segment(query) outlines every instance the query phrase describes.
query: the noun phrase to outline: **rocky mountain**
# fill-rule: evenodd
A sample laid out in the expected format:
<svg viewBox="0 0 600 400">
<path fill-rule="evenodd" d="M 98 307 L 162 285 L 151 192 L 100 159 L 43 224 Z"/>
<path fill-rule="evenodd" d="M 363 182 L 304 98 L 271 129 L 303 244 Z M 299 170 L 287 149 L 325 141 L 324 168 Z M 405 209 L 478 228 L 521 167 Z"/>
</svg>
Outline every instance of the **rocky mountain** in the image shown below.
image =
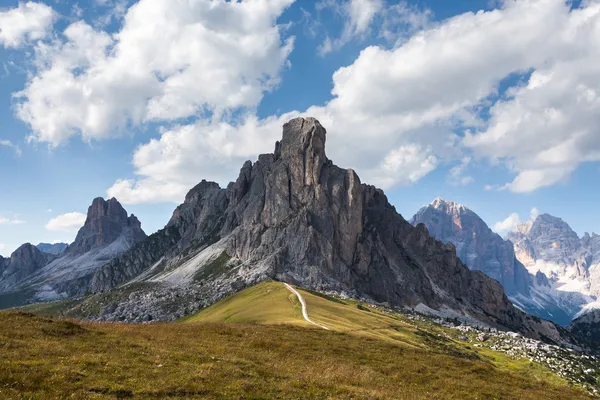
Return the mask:
<svg viewBox="0 0 600 400">
<path fill-rule="evenodd" d="M 18 283 L 24 279 L 39 270 L 54 258 L 52 255 L 42 252 L 36 247 L 28 243 L 21 246 L 14 251 L 9 259 L 0 258 L 0 292 Z"/>
<path fill-rule="evenodd" d="M 594 306 L 596 297 L 600 291 L 600 270 L 597 266 L 600 262 L 600 237 L 595 234 L 590 235 L 586 233 L 583 238 L 579 238 L 566 222 L 559 218 L 546 214 L 541 214 L 534 220 L 519 225 L 515 231 L 508 234 L 506 238 L 514 243 L 516 256 L 536 279 L 536 286 L 541 294 L 555 298 L 560 306 L 572 317 L 576 317 Z"/>
<path fill-rule="evenodd" d="M 528 315 L 515 308 L 506 296 L 500 284 L 479 271 L 471 271 L 460 260 L 453 245 L 435 240 L 424 225 L 412 226 L 389 203 L 383 191 L 362 183 L 354 170 L 336 167 L 325 153 L 326 131 L 316 119 L 299 117 L 284 125 L 282 141 L 276 143 L 274 154 L 261 154 L 255 163 L 245 162 L 236 181 L 223 188 L 215 183 L 203 181 L 189 192 L 183 204 L 178 207 L 166 227 L 96 271 L 91 286 L 98 294 L 81 303 L 73 312 L 96 319 L 133 321 L 170 320 L 191 312 L 243 287 L 265 280 L 279 280 L 322 291 L 331 291 L 396 307 L 407 307 L 520 331 L 532 336 L 560 339 L 559 329 L 551 323 Z"/>
<path fill-rule="evenodd" d="M 580 346 L 593 350 L 598 351 L 597 347 L 600 342 L 600 309 L 593 309 L 577 318 L 568 326 L 568 329 Z"/>
<path fill-rule="evenodd" d="M 463 205 L 439 198 L 423 208 L 409 221 L 412 225 L 425 224 L 432 236 L 445 243 L 452 243 L 456 248 L 456 252 L 460 259 L 472 269 L 481 271 L 500 282 L 509 296 L 520 294 L 524 296 L 529 296 L 530 278 L 528 272 L 522 264 L 516 259 L 512 243 L 503 240 L 498 234 L 494 233 L 478 215 Z"/>
<path fill-rule="evenodd" d="M 511 240 L 505 240 L 491 230 L 487 225 L 476 213 L 464 206 L 454 202 L 438 199 L 423 208 L 410 220 L 413 225 L 424 223 L 433 236 L 446 243 L 453 243 L 461 260 L 474 270 L 480 270 L 501 283 L 512 302 L 528 313 L 550 320 L 562 325 L 567 325 L 581 308 L 582 301 L 572 301 L 580 296 L 579 292 L 558 291 L 553 289 L 552 283 L 543 272 L 527 269 L 515 254 L 515 248 Z"/>
<path fill-rule="evenodd" d="M 36 246 L 41 252 L 49 254 L 58 255 L 62 254 L 66 249 L 69 245 L 66 243 L 56 243 L 52 244 L 48 243 L 40 243 Z"/>
<path fill-rule="evenodd" d="M 14 306 L 25 303 L 54 300 L 85 294 L 89 292 L 92 277 L 98 268 L 129 249 L 139 242 L 145 240 L 146 236 L 138 219 L 133 215 L 129 216 L 118 201 L 114 198 L 106 201 L 97 197 L 89 208 L 84 226 L 80 229 L 74 242 L 57 256 L 41 252 L 36 246 L 24 245 L 12 255 L 9 263 L 2 262 L 4 271 L 0 278 L 0 308 Z"/>
</svg>

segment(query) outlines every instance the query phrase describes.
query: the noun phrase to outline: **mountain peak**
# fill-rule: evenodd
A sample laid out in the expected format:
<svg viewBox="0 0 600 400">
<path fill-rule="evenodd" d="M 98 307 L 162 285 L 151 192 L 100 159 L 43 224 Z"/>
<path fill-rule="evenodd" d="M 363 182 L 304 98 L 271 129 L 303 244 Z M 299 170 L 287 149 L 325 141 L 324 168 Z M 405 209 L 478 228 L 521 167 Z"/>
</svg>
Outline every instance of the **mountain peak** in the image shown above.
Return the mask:
<svg viewBox="0 0 600 400">
<path fill-rule="evenodd" d="M 88 209 L 87 216 L 84 226 L 80 229 L 74 242 L 67 250 L 68 253 L 75 254 L 82 254 L 94 248 L 107 245 L 115 241 L 127 230 L 130 235 L 137 241 L 147 237 L 141 228 L 141 222 L 133 215 L 129 218 L 126 210 L 122 206 L 116 198 L 106 199 L 99 197 L 94 199 L 91 205 Z"/>
<path fill-rule="evenodd" d="M 442 197 L 439 197 L 435 199 L 429 204 L 433 207 L 438 210 L 447 210 L 452 211 L 456 213 L 460 213 L 470 211 L 467 207 L 459 203 L 452 201 L 443 199 Z"/>
<path fill-rule="evenodd" d="M 292 178 L 296 184 L 307 185 L 313 185 L 318 183 L 322 166 L 328 161 L 325 153 L 326 131 L 317 119 L 310 117 L 293 119 L 283 125 L 283 133 L 282 140 L 276 143 L 275 154 L 275 160 L 280 159 L 289 166 L 294 176 Z"/>
</svg>

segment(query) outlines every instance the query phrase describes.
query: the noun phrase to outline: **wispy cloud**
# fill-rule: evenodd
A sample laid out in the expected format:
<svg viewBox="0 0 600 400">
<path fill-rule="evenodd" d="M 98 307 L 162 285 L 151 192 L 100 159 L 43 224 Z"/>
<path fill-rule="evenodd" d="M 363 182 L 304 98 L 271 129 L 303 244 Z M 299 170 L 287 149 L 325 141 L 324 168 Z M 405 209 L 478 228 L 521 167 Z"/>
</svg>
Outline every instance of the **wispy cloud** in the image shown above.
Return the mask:
<svg viewBox="0 0 600 400">
<path fill-rule="evenodd" d="M 26 222 L 16 217 L 11 219 L 12 218 L 0 217 L 0 225 L 9 225 L 7 224 L 16 225 L 25 224 Z"/>
<path fill-rule="evenodd" d="M 15 144 L 8 140 L 6 140 L 0 139 L 0 146 L 7 147 L 12 149 L 15 151 L 16 155 L 20 157 L 22 154 L 22 152 L 19 146 Z"/>
</svg>

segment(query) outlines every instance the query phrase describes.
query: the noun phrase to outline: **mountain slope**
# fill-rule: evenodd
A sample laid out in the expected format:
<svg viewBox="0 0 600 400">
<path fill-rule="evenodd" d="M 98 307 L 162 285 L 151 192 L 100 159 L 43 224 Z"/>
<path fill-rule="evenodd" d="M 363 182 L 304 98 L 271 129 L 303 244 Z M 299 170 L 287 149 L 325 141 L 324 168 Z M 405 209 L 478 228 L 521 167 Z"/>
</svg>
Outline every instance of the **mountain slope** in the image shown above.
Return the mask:
<svg viewBox="0 0 600 400">
<path fill-rule="evenodd" d="M 41 252 L 38 248 L 30 245 L 24 245 L 11 256 L 10 266 L 18 265 L 18 274 L 10 273 L 12 268 L 4 267 L 4 271 L 0 277 L 0 308 L 10 307 L 26 303 L 53 300 L 81 295 L 89 292 L 91 278 L 99 267 L 129 249 L 137 243 L 146 239 L 139 220 L 133 215 L 129 216 L 118 201 L 114 198 L 106 201 L 97 197 L 89 208 L 84 226 L 80 229 L 74 242 L 57 256 Z"/>
<path fill-rule="evenodd" d="M 527 312 L 542 318 L 548 319 L 562 325 L 567 325 L 576 313 L 570 304 L 565 304 L 564 298 L 568 296 L 578 296 L 579 293 L 572 294 L 564 291 L 552 290 L 551 285 L 543 274 L 532 274 L 516 257 L 512 241 L 503 240 L 499 235 L 493 232 L 477 214 L 463 205 L 454 202 L 441 199 L 436 199 L 430 204 L 422 208 L 411 220 L 412 225 L 423 223 L 435 238 L 446 243 L 451 243 L 456 247 L 458 256 L 472 269 L 482 271 L 502 284 L 506 291 L 511 301 Z"/>
<path fill-rule="evenodd" d="M 128 320 L 144 315 L 152 319 L 167 320 L 188 314 L 242 288 L 264 280 L 279 280 L 314 289 L 342 292 L 354 297 L 364 297 L 389 305 L 427 308 L 481 322 L 560 340 L 560 333 L 552 324 L 529 316 L 514 308 L 498 283 L 478 271 L 470 271 L 457 257 L 453 246 L 436 241 L 423 226 L 413 227 L 399 215 L 381 190 L 362 184 L 354 171 L 337 167 L 325 155 L 326 131 L 316 119 L 299 117 L 284 125 L 282 141 L 276 143 L 274 154 L 262 154 L 256 163 L 246 162 L 237 180 L 224 189 L 213 183 L 203 181 L 189 192 L 183 204 L 177 208 L 165 229 L 153 238 L 158 242 L 168 241 L 146 259 L 140 260 L 142 244 L 97 271 L 93 279 L 93 288 L 98 292 L 108 292 L 89 300 L 103 306 L 83 306 L 95 319 Z"/>
</svg>

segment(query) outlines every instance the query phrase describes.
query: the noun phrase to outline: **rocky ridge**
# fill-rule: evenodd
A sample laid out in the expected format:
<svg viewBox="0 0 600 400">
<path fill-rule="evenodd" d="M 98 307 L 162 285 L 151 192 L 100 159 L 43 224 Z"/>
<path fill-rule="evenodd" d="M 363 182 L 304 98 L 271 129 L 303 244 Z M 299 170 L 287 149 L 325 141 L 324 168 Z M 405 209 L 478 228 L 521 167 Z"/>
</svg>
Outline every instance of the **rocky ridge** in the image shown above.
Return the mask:
<svg viewBox="0 0 600 400">
<path fill-rule="evenodd" d="M 80 229 L 74 242 L 58 255 L 43 253 L 36 247 L 28 244 L 23 246 L 12 255 L 9 263 L 0 260 L 0 269 L 4 270 L 0 277 L 0 307 L 11 307 L 26 303 L 62 299 L 89 293 L 92 276 L 99 267 L 128 250 L 137 243 L 145 240 L 146 236 L 138 219 L 133 215 L 129 216 L 118 201 L 114 198 L 106 201 L 97 197 L 89 208 L 84 226 Z"/>
<path fill-rule="evenodd" d="M 166 228 L 148 239 L 163 244 L 158 248 L 142 243 L 98 270 L 92 280 L 92 288 L 99 293 L 80 305 L 78 311 L 90 317 L 105 320 L 127 320 L 143 314 L 145 319 L 170 320 L 213 301 L 235 290 L 265 280 L 278 280 L 317 290 L 337 292 L 395 306 L 421 307 L 469 318 L 493 326 L 518 330 L 532 336 L 562 339 L 559 329 L 549 322 L 528 315 L 513 307 L 499 283 L 479 271 L 470 271 L 460 260 L 453 245 L 435 240 L 424 225 L 412 226 L 399 215 L 381 190 L 361 183 L 354 170 L 338 168 L 325 155 L 326 131 L 316 119 L 299 117 L 284 125 L 282 141 L 276 143 L 274 154 L 262 154 L 255 163 L 245 162 L 238 179 L 224 188 L 215 183 L 203 181 L 189 192 L 183 204 L 176 209 Z M 145 256 L 144 246 L 155 249 Z"/>
<path fill-rule="evenodd" d="M 550 320 L 562 325 L 567 325 L 579 309 L 573 307 L 564 299 L 568 296 L 578 296 L 579 293 L 573 294 L 562 291 L 552 291 L 552 284 L 541 271 L 529 271 L 516 257 L 513 242 L 503 239 L 489 228 L 485 222 L 473 211 L 461 204 L 441 199 L 437 199 L 423 208 L 410 220 L 413 225 L 424 223 L 435 238 L 446 243 L 451 243 L 456 247 L 458 256 L 472 269 L 481 271 L 500 282 L 512 302 L 528 313 Z M 525 230 L 525 225 L 519 228 Z"/>
</svg>

